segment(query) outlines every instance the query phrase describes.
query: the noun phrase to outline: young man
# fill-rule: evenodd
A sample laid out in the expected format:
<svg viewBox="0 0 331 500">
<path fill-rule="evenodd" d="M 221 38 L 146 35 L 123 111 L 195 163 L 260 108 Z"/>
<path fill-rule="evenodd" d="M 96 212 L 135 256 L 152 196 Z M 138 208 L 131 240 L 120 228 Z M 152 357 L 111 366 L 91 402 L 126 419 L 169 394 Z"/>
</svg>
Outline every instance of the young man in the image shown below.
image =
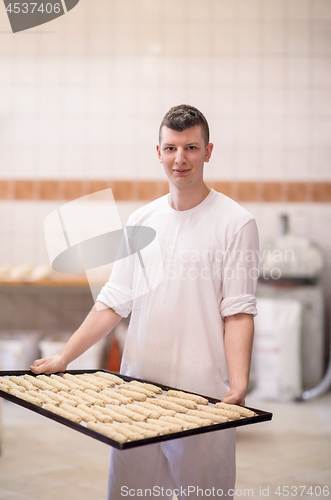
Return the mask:
<svg viewBox="0 0 331 500">
<path fill-rule="evenodd" d="M 84 322 L 62 350 L 54 357 L 36 361 L 31 369 L 36 373 L 64 370 L 69 363 L 106 334 L 125 316 L 132 312 L 121 368 L 121 373 L 221 399 L 226 403 L 243 404 L 247 389 L 254 327 L 253 318 L 256 313 L 255 291 L 258 266 L 258 234 L 253 216 L 232 200 L 221 194 L 208 189 L 203 179 L 204 163 L 209 161 L 213 148 L 206 119 L 198 109 L 185 105 L 181 105 L 170 109 L 161 122 L 157 152 L 169 181 L 170 194 L 153 201 L 130 216 L 128 226 L 149 226 L 156 230 L 162 253 L 165 275 L 163 280 L 157 287 L 140 297 L 118 306 L 117 289 L 135 290 L 134 272 L 131 277 L 124 268 L 124 261 L 118 261 L 110 279 L 99 294 L 96 306 L 105 308 L 98 311 L 95 306 Z M 130 492 L 130 498 L 141 498 L 141 491 L 150 488 L 156 498 L 172 491 L 182 500 L 190 493 L 190 498 L 202 497 L 207 490 L 222 492 L 223 498 L 232 498 L 235 479 L 235 431 L 230 429 L 175 440 L 124 451 L 112 450 L 109 483 L 108 500 L 117 500 Z M 154 497 L 146 493 L 146 498 Z"/>
</svg>

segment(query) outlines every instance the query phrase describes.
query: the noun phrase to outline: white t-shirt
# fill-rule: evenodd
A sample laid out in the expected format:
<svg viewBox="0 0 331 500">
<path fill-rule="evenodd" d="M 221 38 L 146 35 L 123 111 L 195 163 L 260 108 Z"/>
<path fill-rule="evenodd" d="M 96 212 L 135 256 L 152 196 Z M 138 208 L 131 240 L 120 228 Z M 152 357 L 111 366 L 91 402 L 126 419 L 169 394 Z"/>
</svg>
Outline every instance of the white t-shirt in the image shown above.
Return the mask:
<svg viewBox="0 0 331 500">
<path fill-rule="evenodd" d="M 164 277 L 161 283 L 147 293 L 136 299 L 129 295 L 135 287 L 135 273 L 127 269 L 125 258 L 116 262 L 110 279 L 102 289 L 97 300 L 111 307 L 123 317 L 132 312 L 121 367 L 121 373 L 221 399 L 229 389 L 227 368 L 223 339 L 225 317 L 239 313 L 257 314 L 255 295 L 258 271 L 258 255 L 259 247 L 257 227 L 253 216 L 242 207 L 221 193 L 211 190 L 207 197 L 196 207 L 185 211 L 176 211 L 169 206 L 168 194 L 135 211 L 127 222 L 127 226 L 147 226 L 155 229 L 160 245 L 164 269 Z M 118 306 L 118 296 L 124 289 L 127 302 Z"/>
</svg>

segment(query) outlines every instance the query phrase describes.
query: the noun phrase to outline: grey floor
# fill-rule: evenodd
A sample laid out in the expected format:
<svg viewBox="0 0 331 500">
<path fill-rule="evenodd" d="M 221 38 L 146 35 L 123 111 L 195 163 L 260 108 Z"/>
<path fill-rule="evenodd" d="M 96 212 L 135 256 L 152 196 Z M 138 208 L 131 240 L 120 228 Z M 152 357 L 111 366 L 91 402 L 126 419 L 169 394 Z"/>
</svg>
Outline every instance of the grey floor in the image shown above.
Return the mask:
<svg viewBox="0 0 331 500">
<path fill-rule="evenodd" d="M 248 397 L 246 405 L 274 412 L 274 417 L 272 421 L 244 427 L 237 431 L 237 468 L 236 499 L 245 497 L 278 500 L 286 495 L 286 487 L 289 487 L 289 496 L 303 499 L 322 498 L 331 498 L 331 393 L 324 397 L 315 401 L 303 403 L 281 403 L 254 401 Z M 0 500 L 106 500 L 108 467 L 111 450 L 108 446 L 9 402 L 2 401 L 2 436 L 0 466 Z M 328 490 L 322 487 L 329 487 L 328 497 L 324 495 Z M 319 487 L 323 488 L 319 496 Z"/>
</svg>

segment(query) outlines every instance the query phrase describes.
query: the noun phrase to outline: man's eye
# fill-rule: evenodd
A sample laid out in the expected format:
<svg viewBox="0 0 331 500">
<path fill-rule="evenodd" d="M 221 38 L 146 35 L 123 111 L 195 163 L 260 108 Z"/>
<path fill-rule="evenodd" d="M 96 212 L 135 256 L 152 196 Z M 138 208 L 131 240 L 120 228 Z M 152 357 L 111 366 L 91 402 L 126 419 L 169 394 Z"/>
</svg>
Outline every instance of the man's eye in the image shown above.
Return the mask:
<svg viewBox="0 0 331 500">
<path fill-rule="evenodd" d="M 189 146 L 188 149 L 193 150 L 197 148 L 194 146 Z"/>
<path fill-rule="evenodd" d="M 166 150 L 169 151 L 173 151 L 174 149 L 174 147 L 167 147 Z"/>
</svg>

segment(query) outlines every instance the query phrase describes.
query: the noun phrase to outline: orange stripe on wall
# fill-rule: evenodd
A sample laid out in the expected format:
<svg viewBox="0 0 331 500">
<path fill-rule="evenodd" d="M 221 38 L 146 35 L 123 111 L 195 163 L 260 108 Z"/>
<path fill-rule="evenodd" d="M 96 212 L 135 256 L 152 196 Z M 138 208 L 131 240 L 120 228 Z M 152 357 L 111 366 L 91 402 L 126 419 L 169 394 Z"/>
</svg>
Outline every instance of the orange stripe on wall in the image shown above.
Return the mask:
<svg viewBox="0 0 331 500">
<path fill-rule="evenodd" d="M 110 181 L 106 180 L 34 180 L 28 179 L 8 180 L 0 180 L 0 200 L 62 200 L 69 201 L 94 192 L 108 188 L 112 189 L 115 200 L 120 201 L 151 201 L 169 192 L 168 181 L 146 180 L 142 181 L 138 180 L 127 181 L 123 180 Z M 239 202 L 306 202 L 331 203 L 331 182 L 266 182 L 242 181 L 238 182 L 224 181 L 206 181 L 207 186 L 221 192 Z"/>
</svg>

